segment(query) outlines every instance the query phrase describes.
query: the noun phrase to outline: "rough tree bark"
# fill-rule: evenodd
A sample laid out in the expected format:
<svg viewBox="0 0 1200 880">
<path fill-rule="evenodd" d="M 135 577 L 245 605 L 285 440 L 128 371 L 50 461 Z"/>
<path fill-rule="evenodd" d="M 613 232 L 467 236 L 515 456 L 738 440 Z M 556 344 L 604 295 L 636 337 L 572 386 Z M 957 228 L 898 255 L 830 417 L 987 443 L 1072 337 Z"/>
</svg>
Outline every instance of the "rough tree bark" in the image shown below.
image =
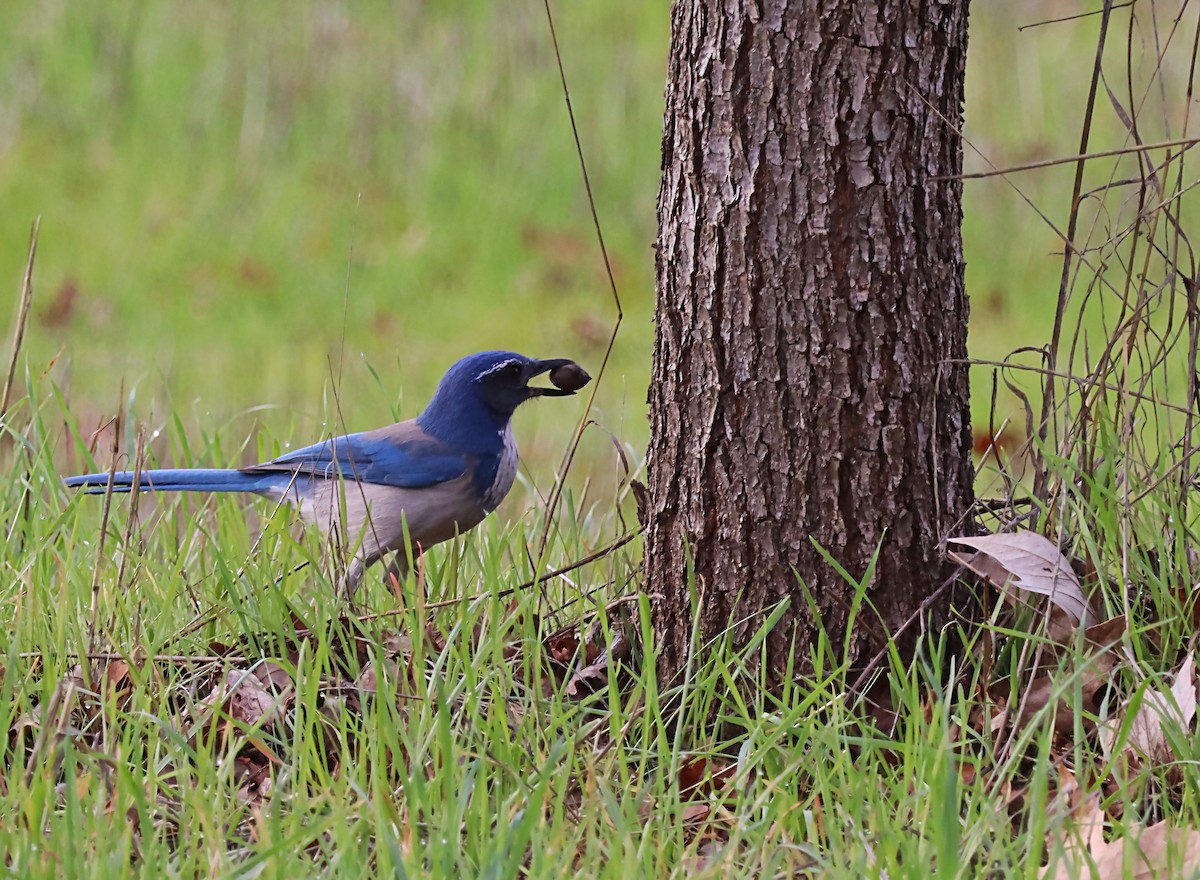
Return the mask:
<svg viewBox="0 0 1200 880">
<path fill-rule="evenodd" d="M 972 500 L 966 352 L 967 303 L 961 242 L 961 182 L 931 179 L 961 172 L 960 131 L 969 0 L 675 0 L 666 98 L 657 252 L 657 336 L 650 396 L 651 430 L 646 576 L 661 650 L 660 676 L 681 670 L 694 625 L 707 640 L 741 618 L 733 642 L 741 645 L 761 626 L 763 610 L 791 595 L 790 610 L 767 639 L 768 676 L 784 667 L 794 647 L 802 665 L 817 629 L 796 579 L 799 575 L 816 598 L 823 624 L 839 645 L 847 623 L 850 588 L 818 554 L 813 539 L 858 578 L 879 546 L 882 550 L 869 597 L 882 619 L 865 609 L 850 640 L 851 662 L 878 650 L 882 632 L 897 630 L 945 579 L 938 543 L 960 523 Z M 698 611 L 690 600 L 685 571 L 690 552 L 701 601 Z M 945 601 L 931 605 L 932 626 L 945 617 Z M 914 626 L 901 645 L 911 650 Z"/>
</svg>

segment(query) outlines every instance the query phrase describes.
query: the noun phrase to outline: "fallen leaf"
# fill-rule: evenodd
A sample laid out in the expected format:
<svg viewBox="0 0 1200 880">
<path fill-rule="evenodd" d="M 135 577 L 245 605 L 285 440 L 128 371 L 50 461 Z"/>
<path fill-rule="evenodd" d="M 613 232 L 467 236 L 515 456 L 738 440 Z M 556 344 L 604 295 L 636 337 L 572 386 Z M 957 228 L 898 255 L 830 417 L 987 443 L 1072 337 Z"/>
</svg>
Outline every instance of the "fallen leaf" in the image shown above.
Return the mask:
<svg viewBox="0 0 1200 880">
<path fill-rule="evenodd" d="M 681 797 L 688 798 L 696 791 L 705 775 L 708 763 L 707 758 L 692 758 L 681 765 L 679 772 L 679 784 Z"/>
<path fill-rule="evenodd" d="M 684 876 L 688 876 L 708 870 L 715 864 L 725 847 L 725 841 L 718 838 L 708 838 L 699 843 L 694 854 L 685 858 L 681 865 L 684 871 Z M 685 814 L 685 823 L 689 821 Z"/>
<path fill-rule="evenodd" d="M 1048 866 L 1042 873 L 1043 880 L 1072 880 L 1085 875 L 1080 869 L 1086 867 L 1087 854 L 1101 851 L 1106 845 L 1104 839 L 1104 814 L 1100 806 L 1100 794 L 1095 792 L 1085 797 L 1072 772 L 1059 764 L 1058 771 L 1058 796 L 1064 801 L 1073 822 L 1053 827 L 1047 834 L 1047 851 L 1051 856 L 1052 865 L 1054 852 L 1062 852 L 1055 871 L 1052 875 Z"/>
<path fill-rule="evenodd" d="M 578 649 L 579 643 L 578 637 L 574 633 L 568 632 L 549 640 L 548 647 L 552 659 L 563 664 L 569 663 Z"/>
<path fill-rule="evenodd" d="M 1189 654 L 1176 673 L 1170 690 L 1147 689 L 1136 707 L 1134 716 L 1129 725 L 1125 749 L 1141 762 L 1146 761 L 1156 764 L 1166 763 L 1174 759 L 1167 737 L 1163 729 L 1164 722 L 1176 725 L 1185 731 L 1189 730 L 1197 709 L 1196 684 L 1196 670 L 1193 656 Z M 1101 731 L 1101 740 L 1106 752 L 1111 752 L 1121 729 L 1125 727 L 1127 714 L 1134 701 L 1128 701 Z"/>
<path fill-rule="evenodd" d="M 699 799 L 724 790 L 735 772 L 736 766 L 711 761 L 703 757 L 696 757 L 687 761 L 680 767 L 679 774 L 680 795 L 682 799 Z"/>
<path fill-rule="evenodd" d="M 962 554 L 950 553 L 950 557 L 990 580 L 1003 591 L 1009 583 L 1017 589 L 1046 596 L 1077 622 L 1088 623 L 1088 604 L 1078 580 L 1068 562 L 1053 543 L 1035 532 L 1021 531 L 994 535 L 954 537 L 949 541 L 975 548 L 979 553 L 969 557 Z"/>
<path fill-rule="evenodd" d="M 394 659 L 384 659 L 378 664 L 373 662 L 366 665 L 354 682 L 354 687 L 365 693 L 374 693 L 378 688 L 378 683 L 381 677 L 387 680 L 395 681 L 399 672 L 399 667 Z"/>
<path fill-rule="evenodd" d="M 1145 829 L 1137 838 L 1127 836 L 1108 843 L 1100 853 L 1092 852 L 1096 859 L 1097 874 L 1100 880 L 1118 880 L 1123 877 L 1151 880 L 1165 875 L 1167 869 L 1172 869 L 1172 876 L 1179 876 L 1200 869 L 1200 830 L 1188 828 L 1174 828 L 1165 820 Z M 1127 857 L 1133 873 L 1125 873 L 1124 867 Z M 1126 854 L 1126 848 L 1133 851 Z"/>
<path fill-rule="evenodd" d="M 1105 843 L 1090 834 L 1088 846 L 1065 847 L 1059 859 L 1050 863 L 1055 869 L 1051 875 L 1049 865 L 1042 875 L 1043 880 L 1070 880 L 1088 875 L 1095 880 L 1121 880 L 1126 877 L 1135 880 L 1151 880 L 1166 876 L 1187 876 L 1200 870 L 1200 830 L 1173 826 L 1165 820 L 1142 830 L 1132 829 L 1130 834 Z"/>
<path fill-rule="evenodd" d="M 109 662 L 106 666 L 100 684 L 102 692 L 111 698 L 113 705 L 123 709 L 127 703 L 132 690 L 132 683 L 130 677 L 130 666 L 123 660 L 116 659 Z"/>
<path fill-rule="evenodd" d="M 1103 651 L 1107 651 L 1116 645 L 1121 639 L 1128 627 L 1127 621 L 1124 615 L 1117 616 L 1090 626 L 1085 631 L 1085 638 L 1088 643 Z"/>
<path fill-rule="evenodd" d="M 213 690 L 202 702 L 207 705 L 224 706 L 225 710 L 232 719 L 247 725 L 270 722 L 280 710 L 283 700 L 265 688 L 254 673 L 236 669 L 227 672 L 224 681 L 217 685 Z"/>
<path fill-rule="evenodd" d="M 595 642 L 588 643 L 585 647 L 583 663 L 571 676 L 566 685 L 566 692 L 573 697 L 585 683 L 596 682 L 596 689 L 606 681 L 612 665 L 628 657 L 630 646 L 622 631 L 618 630 L 613 633 L 611 647 L 602 650 Z"/>
<path fill-rule="evenodd" d="M 710 805 L 703 803 L 697 803 L 695 804 L 690 804 L 684 808 L 681 817 L 683 824 L 697 823 L 707 819 L 711 811 Z"/>
<path fill-rule="evenodd" d="M 231 672 L 227 675 L 226 684 L 232 688 L 228 698 L 228 711 L 233 718 L 247 724 L 257 723 L 272 712 L 276 699 L 254 676 L 236 672 Z"/>
<path fill-rule="evenodd" d="M 265 688 L 272 689 L 278 694 L 284 693 L 292 687 L 292 679 L 290 673 L 277 663 L 265 660 L 256 664 L 253 671 L 256 678 Z"/>
<path fill-rule="evenodd" d="M 1164 720 L 1173 722 L 1185 730 L 1189 728 L 1196 713 L 1195 667 L 1193 658 L 1189 654 L 1176 674 L 1172 687 L 1166 692 L 1156 690 L 1148 692 L 1144 697 L 1130 729 L 1129 744 L 1148 757 L 1170 758 L 1170 750 L 1163 729 Z"/>
<path fill-rule="evenodd" d="M 1084 633 L 1085 642 L 1084 653 L 1077 668 L 1054 671 L 1040 670 L 1027 686 L 1017 706 L 1001 711 L 991 718 L 991 732 L 995 733 L 1012 721 L 1019 729 L 1050 703 L 1054 702 L 1054 728 L 1057 735 L 1068 736 L 1073 733 L 1076 708 L 1086 711 L 1083 720 L 1084 730 L 1093 730 L 1098 720 L 1095 715 L 1101 709 L 1105 693 L 1111 682 L 1113 671 L 1119 661 L 1119 654 L 1114 650 L 1126 628 L 1125 617 L 1119 616 L 1087 628 Z M 997 692 L 992 698 L 1003 701 L 1004 694 Z M 1080 702 L 1074 701 L 1077 686 Z M 1077 685 L 1071 678 L 1078 677 Z"/>
</svg>

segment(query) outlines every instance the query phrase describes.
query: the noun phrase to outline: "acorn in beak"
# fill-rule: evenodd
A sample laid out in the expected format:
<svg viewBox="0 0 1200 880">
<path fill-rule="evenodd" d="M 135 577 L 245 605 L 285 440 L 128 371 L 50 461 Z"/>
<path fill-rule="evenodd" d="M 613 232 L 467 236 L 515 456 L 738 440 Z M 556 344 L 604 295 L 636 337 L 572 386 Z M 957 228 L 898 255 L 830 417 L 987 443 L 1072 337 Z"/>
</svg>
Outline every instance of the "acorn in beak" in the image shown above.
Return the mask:
<svg viewBox="0 0 1200 880">
<path fill-rule="evenodd" d="M 550 359 L 536 362 L 528 377 L 527 382 L 533 378 L 544 373 L 549 373 L 549 379 L 554 388 L 548 388 L 536 386 L 528 386 L 532 396 L 571 396 L 591 382 L 591 376 L 580 366 L 570 359 Z"/>
</svg>

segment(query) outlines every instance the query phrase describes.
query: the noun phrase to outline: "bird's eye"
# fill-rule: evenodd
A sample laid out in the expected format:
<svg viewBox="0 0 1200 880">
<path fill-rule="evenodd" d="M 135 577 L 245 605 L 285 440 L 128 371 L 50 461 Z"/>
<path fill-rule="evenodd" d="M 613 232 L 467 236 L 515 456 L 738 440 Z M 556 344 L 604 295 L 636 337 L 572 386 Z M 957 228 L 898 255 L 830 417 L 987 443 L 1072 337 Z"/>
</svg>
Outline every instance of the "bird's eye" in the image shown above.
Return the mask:
<svg viewBox="0 0 1200 880">
<path fill-rule="evenodd" d="M 503 373 L 506 378 L 513 379 L 517 379 L 521 376 L 522 372 L 520 364 L 513 362 L 504 368 Z"/>
</svg>

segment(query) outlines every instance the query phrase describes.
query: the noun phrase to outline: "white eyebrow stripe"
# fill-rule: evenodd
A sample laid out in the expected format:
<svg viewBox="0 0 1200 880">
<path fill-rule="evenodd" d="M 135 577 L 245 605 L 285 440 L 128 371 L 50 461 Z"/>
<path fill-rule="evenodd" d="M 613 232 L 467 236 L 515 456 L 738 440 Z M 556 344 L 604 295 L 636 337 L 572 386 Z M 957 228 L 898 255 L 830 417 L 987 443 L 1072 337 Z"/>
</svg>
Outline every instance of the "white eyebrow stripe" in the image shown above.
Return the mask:
<svg viewBox="0 0 1200 880">
<path fill-rule="evenodd" d="M 482 372 L 475 377 L 476 381 L 480 380 L 489 375 L 498 371 L 502 370 L 507 367 L 514 364 L 520 364 L 520 361 L 511 358 L 505 360 Z"/>
</svg>

